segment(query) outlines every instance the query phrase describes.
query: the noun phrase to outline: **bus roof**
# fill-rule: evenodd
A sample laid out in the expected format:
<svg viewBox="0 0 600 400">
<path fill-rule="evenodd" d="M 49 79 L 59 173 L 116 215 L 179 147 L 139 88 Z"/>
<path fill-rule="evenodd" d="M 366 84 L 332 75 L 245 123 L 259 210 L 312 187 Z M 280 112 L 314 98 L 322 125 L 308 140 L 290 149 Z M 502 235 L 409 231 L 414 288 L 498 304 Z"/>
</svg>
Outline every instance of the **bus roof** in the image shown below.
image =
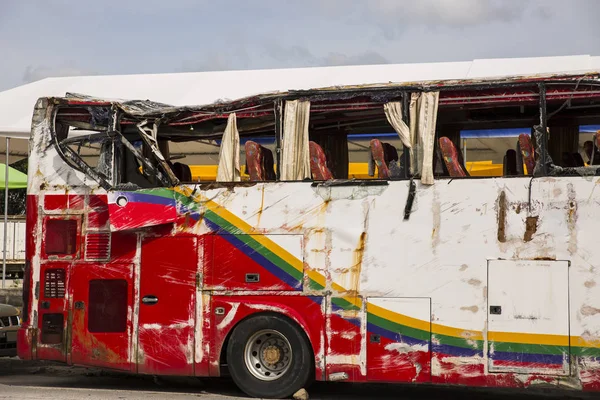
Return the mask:
<svg viewBox="0 0 600 400">
<path fill-rule="evenodd" d="M 0 136 L 29 137 L 33 107 L 39 97 L 63 97 L 67 93 L 83 93 L 97 98 L 120 99 L 147 99 L 175 106 L 211 104 L 266 93 L 297 91 L 324 88 L 367 86 L 403 85 L 421 82 L 497 79 L 509 77 L 542 77 L 558 75 L 576 75 L 600 71 L 600 56 L 573 56 L 500 59 L 482 59 L 465 62 L 450 62 L 324 67 L 285 69 L 158 74 L 48 78 L 12 89 L 0 93 Z"/>
</svg>

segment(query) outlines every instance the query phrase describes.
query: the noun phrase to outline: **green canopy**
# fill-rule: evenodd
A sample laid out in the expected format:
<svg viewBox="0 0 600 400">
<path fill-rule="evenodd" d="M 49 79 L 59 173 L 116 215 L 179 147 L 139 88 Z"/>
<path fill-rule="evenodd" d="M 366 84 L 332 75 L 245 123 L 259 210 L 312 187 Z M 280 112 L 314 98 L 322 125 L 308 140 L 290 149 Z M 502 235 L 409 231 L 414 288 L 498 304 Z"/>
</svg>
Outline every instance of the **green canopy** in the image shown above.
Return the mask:
<svg viewBox="0 0 600 400">
<path fill-rule="evenodd" d="M 8 188 L 11 189 L 19 189 L 27 187 L 27 175 L 9 166 L 8 173 L 9 171 L 8 177 L 9 175 Z M 0 164 L 0 189 L 4 190 L 6 188 L 5 177 L 5 172 L 6 164 Z"/>
</svg>

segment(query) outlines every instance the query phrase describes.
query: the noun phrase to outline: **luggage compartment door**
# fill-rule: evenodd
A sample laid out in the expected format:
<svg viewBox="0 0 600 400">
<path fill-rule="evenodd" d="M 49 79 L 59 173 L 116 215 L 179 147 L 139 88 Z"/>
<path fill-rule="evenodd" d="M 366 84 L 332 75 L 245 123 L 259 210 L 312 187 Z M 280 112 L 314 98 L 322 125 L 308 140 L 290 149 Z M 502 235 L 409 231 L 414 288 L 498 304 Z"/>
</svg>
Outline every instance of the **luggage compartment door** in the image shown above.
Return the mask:
<svg viewBox="0 0 600 400">
<path fill-rule="evenodd" d="M 488 360 L 490 372 L 508 372 L 529 374 L 570 375 L 569 327 L 569 261 L 519 260 L 493 260 L 488 262 Z"/>
</svg>

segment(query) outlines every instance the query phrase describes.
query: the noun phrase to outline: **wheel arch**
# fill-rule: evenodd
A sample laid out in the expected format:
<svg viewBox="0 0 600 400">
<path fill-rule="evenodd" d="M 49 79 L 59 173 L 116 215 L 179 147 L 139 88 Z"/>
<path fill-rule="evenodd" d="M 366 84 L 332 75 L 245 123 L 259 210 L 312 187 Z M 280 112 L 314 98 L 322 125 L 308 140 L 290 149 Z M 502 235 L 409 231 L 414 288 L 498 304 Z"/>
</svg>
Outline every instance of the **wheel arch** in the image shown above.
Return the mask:
<svg viewBox="0 0 600 400">
<path fill-rule="evenodd" d="M 221 345 L 221 348 L 219 352 L 219 360 L 221 364 L 226 363 L 226 354 L 227 346 L 231 337 L 232 333 L 235 329 L 238 326 L 249 319 L 261 316 L 277 316 L 286 319 L 298 327 L 304 338 L 309 345 L 313 358 L 314 358 L 316 353 L 314 347 L 314 345 L 310 339 L 307 329 L 302 322 L 281 312 L 271 311 L 258 311 L 244 317 L 231 326 L 224 340 Z"/>
<path fill-rule="evenodd" d="M 227 326 L 226 332 L 222 331 L 218 333 L 218 336 L 225 338 L 218 343 L 214 343 L 213 358 L 213 365 L 218 362 L 219 366 L 219 375 L 223 375 L 228 371 L 221 366 L 226 365 L 227 361 L 226 357 L 227 349 L 232 332 L 243 322 L 251 318 L 262 315 L 267 315 L 278 316 L 286 319 L 296 326 L 308 342 L 312 355 L 314 368 L 316 373 L 316 379 L 321 379 L 324 372 L 324 365 L 319 365 L 322 358 L 324 362 L 324 357 L 319 357 L 324 349 L 325 341 L 324 320 L 325 316 L 321 306 L 318 305 L 319 315 L 315 315 L 315 311 L 303 315 L 297 312 L 298 308 L 292 306 L 279 303 L 276 305 L 271 301 L 261 301 L 257 299 L 251 301 L 250 306 L 243 309 L 239 318 Z M 247 305 L 246 299 L 232 299 L 233 295 L 226 298 L 221 296 L 220 300 L 229 303 L 233 301 L 238 302 L 243 302 Z M 308 324 L 308 320 L 314 321 L 314 317 L 323 320 L 321 324 Z M 314 327 L 320 325 L 320 329 Z M 268 302 L 268 306 L 264 304 Z"/>
</svg>

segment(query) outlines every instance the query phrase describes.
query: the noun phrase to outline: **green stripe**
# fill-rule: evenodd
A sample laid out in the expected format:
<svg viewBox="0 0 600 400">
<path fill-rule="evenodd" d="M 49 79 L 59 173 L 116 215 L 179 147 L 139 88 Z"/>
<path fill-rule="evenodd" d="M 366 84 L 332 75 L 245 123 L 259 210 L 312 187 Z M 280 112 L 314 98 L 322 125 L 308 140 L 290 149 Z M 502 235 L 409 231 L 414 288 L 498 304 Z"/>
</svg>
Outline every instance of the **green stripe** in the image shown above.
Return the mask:
<svg viewBox="0 0 600 400">
<path fill-rule="evenodd" d="M 315 280 L 311 278 L 309 278 L 309 280 L 307 284 L 307 289 L 310 290 L 322 290 L 326 287 L 322 285 Z"/>
<path fill-rule="evenodd" d="M 343 309 L 344 310 L 349 310 L 347 311 L 354 310 L 360 310 L 360 307 L 359 307 L 348 301 L 342 298 L 338 297 L 335 297 L 331 299 L 333 304 Z"/>
<path fill-rule="evenodd" d="M 568 347 L 562 346 L 551 345 L 531 344 L 527 344 L 504 342 L 494 342 L 490 341 L 489 344 L 491 347 L 493 344 L 494 351 L 517 353 L 537 354 L 552 355 L 561 355 L 566 352 L 568 353 Z"/>
<path fill-rule="evenodd" d="M 153 189 L 142 189 L 135 192 L 133 193 L 138 193 L 156 196 L 160 197 L 173 199 L 176 197 L 173 195 L 177 193 L 172 190 L 163 188 L 155 188 Z"/>
<path fill-rule="evenodd" d="M 574 355 L 582 357 L 600 358 L 600 348 L 588 347 L 581 347 L 573 346 L 575 347 L 571 347 L 571 354 Z"/>
<path fill-rule="evenodd" d="M 454 337 L 441 334 L 434 333 L 431 338 L 438 341 L 440 345 L 444 345 L 462 348 L 469 349 L 483 350 L 483 341 L 479 340 L 460 338 L 462 337 Z"/>
<path fill-rule="evenodd" d="M 379 317 L 371 313 L 367 313 L 367 322 L 394 333 L 396 333 L 420 340 L 429 341 L 431 336 L 430 332 L 415 328 L 409 327 L 404 325 L 398 324 L 389 320 Z"/>
</svg>

